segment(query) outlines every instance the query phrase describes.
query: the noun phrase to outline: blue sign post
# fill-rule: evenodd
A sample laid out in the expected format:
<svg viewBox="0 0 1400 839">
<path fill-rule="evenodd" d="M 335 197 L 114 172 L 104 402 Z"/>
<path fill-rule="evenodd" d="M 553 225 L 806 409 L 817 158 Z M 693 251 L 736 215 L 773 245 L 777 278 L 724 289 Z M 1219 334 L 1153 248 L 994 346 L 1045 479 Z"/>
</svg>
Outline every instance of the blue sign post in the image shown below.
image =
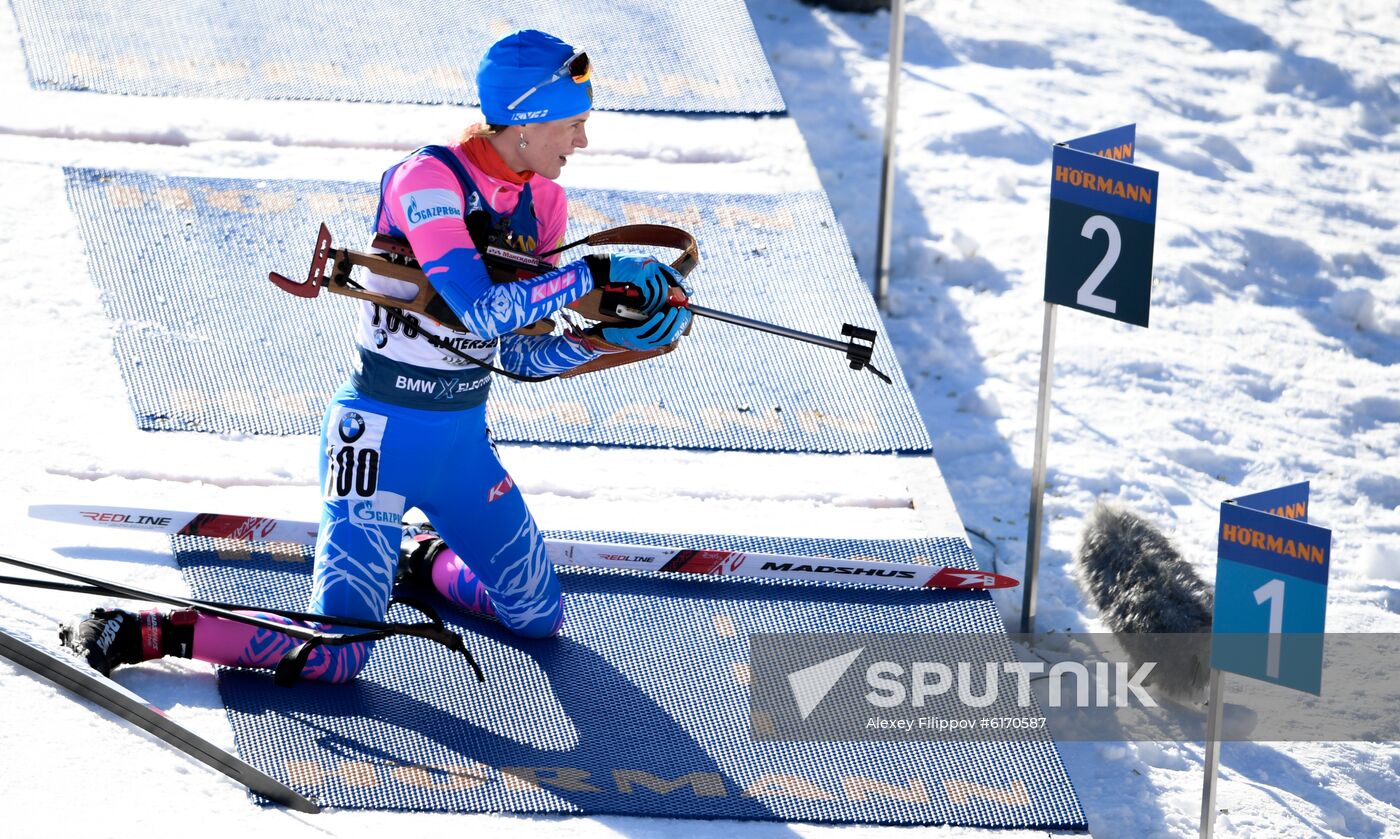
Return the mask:
<svg viewBox="0 0 1400 839">
<path fill-rule="evenodd" d="M 1144 327 L 1148 325 L 1158 173 L 1134 165 L 1135 123 L 1059 144 L 1053 148 L 1041 371 L 1032 494 L 1028 519 L 1027 556 L 1023 576 L 1022 633 L 1033 633 L 1042 522 L 1056 307 L 1063 305 Z"/>
<path fill-rule="evenodd" d="M 1307 523 L 1309 484 L 1304 482 L 1224 502 L 1221 506 L 1212 639 L 1206 774 L 1202 808 L 1201 837 L 1210 837 L 1213 824 L 1216 774 L 1218 770 L 1225 670 L 1320 696 L 1327 586 L 1330 564 L 1331 530 Z"/>
</svg>

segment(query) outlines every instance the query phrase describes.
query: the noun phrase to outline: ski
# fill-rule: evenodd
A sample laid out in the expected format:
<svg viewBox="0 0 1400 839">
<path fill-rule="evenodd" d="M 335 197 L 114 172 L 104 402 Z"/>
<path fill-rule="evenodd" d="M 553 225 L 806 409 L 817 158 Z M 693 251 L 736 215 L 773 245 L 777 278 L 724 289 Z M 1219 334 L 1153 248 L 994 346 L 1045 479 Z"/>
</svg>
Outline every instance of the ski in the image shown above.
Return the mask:
<svg viewBox="0 0 1400 839">
<path fill-rule="evenodd" d="M 70 661 L 17 633 L 0 627 L 0 655 L 76 695 L 108 710 L 193 758 L 221 772 L 264 798 L 301 812 L 318 814 L 320 807 L 281 782 L 232 755 L 170 719 L 159 709 L 117 683 L 82 664 Z"/>
<path fill-rule="evenodd" d="M 667 574 L 681 573 L 792 581 L 847 582 L 910 588 L 981 590 L 1019 586 L 1016 578 L 979 570 L 873 560 L 849 560 L 769 554 L 727 550 L 701 550 L 546 539 L 548 555 L 556 565 L 598 568 L 635 568 Z M 34 505 L 29 508 L 30 516 L 51 521 L 179 535 L 313 545 L 318 528 L 317 523 L 222 514 L 104 506 L 58 505 Z"/>
<path fill-rule="evenodd" d="M 288 521 L 269 518 L 203 513 L 192 514 L 173 511 L 120 507 L 67 505 L 33 505 L 28 509 L 31 517 L 66 523 L 85 524 L 119 530 L 133 530 L 246 541 L 258 541 L 306 544 L 314 543 L 318 529 L 317 523 Z"/>
</svg>

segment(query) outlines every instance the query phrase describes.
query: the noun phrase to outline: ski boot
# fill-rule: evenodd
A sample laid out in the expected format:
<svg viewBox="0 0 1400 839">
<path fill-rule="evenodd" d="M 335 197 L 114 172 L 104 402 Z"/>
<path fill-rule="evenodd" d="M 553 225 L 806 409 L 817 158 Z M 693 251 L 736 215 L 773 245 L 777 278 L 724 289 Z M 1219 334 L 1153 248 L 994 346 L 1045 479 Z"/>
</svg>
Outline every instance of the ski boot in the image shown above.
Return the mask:
<svg viewBox="0 0 1400 839">
<path fill-rule="evenodd" d="M 405 584 L 423 587 L 430 590 L 433 588 L 432 575 L 433 564 L 438 555 L 447 547 L 443 540 L 430 530 L 419 530 L 415 528 L 407 530 L 401 543 L 395 584 Z"/>
</svg>

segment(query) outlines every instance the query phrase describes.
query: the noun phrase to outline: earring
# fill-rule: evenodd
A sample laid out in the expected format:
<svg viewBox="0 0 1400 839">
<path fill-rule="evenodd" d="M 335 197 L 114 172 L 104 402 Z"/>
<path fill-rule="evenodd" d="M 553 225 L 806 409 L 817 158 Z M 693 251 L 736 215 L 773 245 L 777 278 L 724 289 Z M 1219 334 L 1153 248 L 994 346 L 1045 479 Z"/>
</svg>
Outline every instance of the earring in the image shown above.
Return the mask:
<svg viewBox="0 0 1400 839">
<path fill-rule="evenodd" d="M 518 147 L 523 150 L 527 148 L 528 144 L 524 136 L 522 131 L 519 136 L 520 136 Z"/>
</svg>

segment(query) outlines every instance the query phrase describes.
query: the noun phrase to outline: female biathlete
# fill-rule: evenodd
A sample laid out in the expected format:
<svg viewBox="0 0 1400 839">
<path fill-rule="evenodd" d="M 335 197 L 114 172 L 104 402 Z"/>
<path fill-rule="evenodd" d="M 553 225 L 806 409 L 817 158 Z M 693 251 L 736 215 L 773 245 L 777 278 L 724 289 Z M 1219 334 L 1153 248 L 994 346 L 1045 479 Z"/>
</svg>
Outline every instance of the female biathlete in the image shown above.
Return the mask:
<svg viewBox="0 0 1400 839">
<path fill-rule="evenodd" d="M 681 337 L 691 320 L 687 309 L 666 304 L 685 299 L 677 272 L 653 259 L 629 255 L 589 256 L 530 279 L 493 283 L 465 224 L 471 213 L 487 212 L 495 235 L 519 251 L 546 252 L 563 244 L 567 217 L 564 190 L 554 182 L 574 150 L 588 146 L 585 125 L 592 107 L 591 70 L 586 54 L 545 33 L 525 29 L 495 42 L 480 63 L 476 82 L 486 123 L 469 128 L 459 145 L 422 147 L 383 173 L 373 231 L 406 240 L 438 295 L 465 329 L 456 329 L 403 311 L 362 302 L 358 331 L 360 367 L 331 400 L 322 423 L 320 472 L 323 497 L 309 610 L 317 614 L 364 620 L 384 620 L 396 578 L 429 584 L 467 611 L 496 618 L 516 634 L 540 639 L 558 633 L 565 616 L 560 586 L 531 512 L 495 453 L 485 422 L 491 372 L 462 358 L 459 353 L 522 375 L 563 373 L 611 353 L 663 349 Z M 133 613 L 99 608 L 61 631 L 62 641 L 100 671 L 168 655 L 191 657 L 223 665 L 274 668 L 297 642 L 281 632 L 190 611 Z M 528 337 L 511 331 L 538 321 L 605 283 L 632 286 L 648 318 L 635 324 Z M 366 662 L 371 643 L 314 647 L 301 676 L 339 683 L 353 679 Z M 439 536 L 402 544 L 402 513 L 413 506 L 425 513 Z M 371 274 L 364 284 L 370 290 L 405 300 L 416 290 L 410 284 Z M 288 625 L 289 618 L 251 611 L 247 613 Z"/>
</svg>

